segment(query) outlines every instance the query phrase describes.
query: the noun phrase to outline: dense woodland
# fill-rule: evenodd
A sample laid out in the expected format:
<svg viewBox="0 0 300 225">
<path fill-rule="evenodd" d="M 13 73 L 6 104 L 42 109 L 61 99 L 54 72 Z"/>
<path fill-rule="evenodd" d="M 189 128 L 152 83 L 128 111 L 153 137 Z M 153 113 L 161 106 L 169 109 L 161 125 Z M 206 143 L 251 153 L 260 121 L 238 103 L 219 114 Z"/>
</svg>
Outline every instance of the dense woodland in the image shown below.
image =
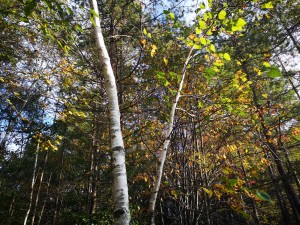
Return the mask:
<svg viewBox="0 0 300 225">
<path fill-rule="evenodd" d="M 300 225 L 300 88 L 300 4 L 298 0 L 225 0 L 204 2 L 195 0 L 90 0 L 0 0 L 0 224 L 7 225 L 76 225 L 142 224 L 171 225 L 247 225 L 264 224 Z"/>
</svg>

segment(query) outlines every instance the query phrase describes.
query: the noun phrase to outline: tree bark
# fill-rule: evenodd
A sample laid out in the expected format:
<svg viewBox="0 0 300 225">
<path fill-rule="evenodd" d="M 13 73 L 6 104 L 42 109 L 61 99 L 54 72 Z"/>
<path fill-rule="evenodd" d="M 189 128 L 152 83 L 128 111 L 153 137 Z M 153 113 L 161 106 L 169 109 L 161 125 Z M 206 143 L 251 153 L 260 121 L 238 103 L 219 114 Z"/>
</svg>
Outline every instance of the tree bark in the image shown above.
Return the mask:
<svg viewBox="0 0 300 225">
<path fill-rule="evenodd" d="M 28 218 L 31 211 L 33 201 L 34 187 L 36 182 L 37 176 L 37 165 L 39 153 L 39 147 L 40 145 L 38 141 L 37 146 L 35 153 L 35 159 L 34 163 L 33 172 L 31 183 L 31 189 L 29 203 L 28 209 L 25 216 L 24 221 L 24 223 L 22 224 L 26 225 L 27 223 Z"/>
<path fill-rule="evenodd" d="M 96 0 L 90 0 L 90 8 L 98 15 L 93 15 L 95 23 L 94 32 L 95 30 L 95 39 L 99 52 L 99 59 L 103 66 L 103 71 L 106 82 L 106 90 L 108 98 L 108 104 L 110 124 L 111 145 L 112 153 L 113 175 L 113 192 L 114 214 L 113 213 L 114 220 L 114 224 L 119 225 L 129 224 L 130 220 L 129 202 L 128 191 L 126 168 L 125 161 L 125 152 L 121 129 L 120 118 L 120 114 L 117 91 L 116 83 L 115 78 L 109 56 L 104 40 L 101 29 L 100 25 L 100 21 L 98 8 Z"/>
<path fill-rule="evenodd" d="M 184 64 L 184 66 L 182 70 L 182 74 L 181 79 L 178 90 L 177 91 L 174 102 L 172 106 L 169 119 L 168 128 L 167 132 L 165 136 L 165 140 L 163 144 L 162 150 L 159 157 L 159 164 L 156 173 L 156 179 L 153 188 L 149 203 L 148 211 L 151 216 L 151 224 L 154 225 L 155 223 L 155 207 L 160 186 L 163 172 L 164 165 L 166 158 L 167 151 L 170 143 L 170 137 L 173 130 L 174 121 L 175 117 L 175 113 L 177 105 L 181 96 L 181 91 L 183 87 L 186 72 L 187 66 L 191 58 L 191 55 L 193 51 L 193 48 L 191 48 Z"/>
<path fill-rule="evenodd" d="M 33 211 L 32 215 L 31 224 L 34 225 L 35 219 L 36 214 L 39 201 L 40 193 L 43 180 L 44 175 L 45 173 L 45 169 L 48 159 L 48 151 L 46 151 L 44 160 L 44 164 L 42 169 L 40 177 L 39 184 L 37 191 L 36 197 L 35 199 L 35 203 L 33 207 Z"/>
</svg>

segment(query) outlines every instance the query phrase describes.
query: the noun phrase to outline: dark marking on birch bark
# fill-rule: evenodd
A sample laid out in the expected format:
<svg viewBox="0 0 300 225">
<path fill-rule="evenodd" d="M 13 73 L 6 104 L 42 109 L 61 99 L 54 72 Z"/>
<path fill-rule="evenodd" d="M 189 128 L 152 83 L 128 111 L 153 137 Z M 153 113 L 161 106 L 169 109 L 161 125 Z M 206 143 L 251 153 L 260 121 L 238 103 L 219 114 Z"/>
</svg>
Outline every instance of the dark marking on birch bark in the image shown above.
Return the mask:
<svg viewBox="0 0 300 225">
<path fill-rule="evenodd" d="M 114 218 L 120 218 L 125 212 L 123 209 L 119 209 L 115 211 L 114 214 Z"/>
<path fill-rule="evenodd" d="M 124 151 L 124 148 L 121 146 L 117 146 L 112 149 L 114 151 Z"/>
</svg>

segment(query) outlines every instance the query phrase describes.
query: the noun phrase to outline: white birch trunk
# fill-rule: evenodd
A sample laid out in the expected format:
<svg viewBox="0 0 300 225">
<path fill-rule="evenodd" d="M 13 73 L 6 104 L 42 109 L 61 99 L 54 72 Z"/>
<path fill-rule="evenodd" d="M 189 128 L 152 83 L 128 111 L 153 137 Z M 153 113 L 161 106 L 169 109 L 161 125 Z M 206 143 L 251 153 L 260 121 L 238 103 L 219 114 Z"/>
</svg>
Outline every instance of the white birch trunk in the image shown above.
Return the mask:
<svg viewBox="0 0 300 225">
<path fill-rule="evenodd" d="M 99 59 L 103 66 L 103 71 L 106 82 L 106 90 L 108 98 L 109 110 L 110 127 L 111 143 L 112 154 L 113 174 L 113 189 L 114 215 L 114 225 L 129 225 L 130 219 L 129 205 L 128 190 L 126 169 L 125 160 L 125 152 L 121 130 L 120 115 L 118 100 L 116 83 L 108 52 L 104 40 L 100 24 L 100 20 L 99 16 L 95 16 L 93 16 L 95 23 L 95 34 L 96 44 L 99 50 Z M 99 13 L 97 4 L 97 0 L 90 0 L 90 6 L 93 11 L 98 15 Z"/>
<path fill-rule="evenodd" d="M 162 150 L 160 154 L 159 160 L 159 164 L 156 173 L 156 177 L 152 192 L 149 203 L 148 211 L 151 215 L 151 224 L 154 225 L 155 223 L 155 214 L 154 214 L 157 197 L 161 182 L 163 171 L 164 165 L 166 158 L 166 156 L 170 141 L 170 137 L 173 129 L 175 114 L 176 108 L 179 100 L 181 96 L 180 92 L 181 92 L 183 87 L 187 66 L 188 65 L 193 49 L 192 47 L 185 62 L 182 71 L 181 79 L 171 110 L 169 118 L 169 120 L 167 132 L 165 136 L 165 140 L 163 144 Z"/>
<path fill-rule="evenodd" d="M 29 203 L 28 209 L 25 216 L 24 221 L 24 223 L 22 224 L 26 225 L 27 223 L 28 218 L 31 211 L 33 201 L 34 189 L 34 188 L 38 174 L 37 176 L 37 165 L 39 153 L 39 149 L 40 145 L 39 142 L 38 142 L 35 154 L 35 158 L 33 172 L 31 183 L 31 189 Z"/>
</svg>

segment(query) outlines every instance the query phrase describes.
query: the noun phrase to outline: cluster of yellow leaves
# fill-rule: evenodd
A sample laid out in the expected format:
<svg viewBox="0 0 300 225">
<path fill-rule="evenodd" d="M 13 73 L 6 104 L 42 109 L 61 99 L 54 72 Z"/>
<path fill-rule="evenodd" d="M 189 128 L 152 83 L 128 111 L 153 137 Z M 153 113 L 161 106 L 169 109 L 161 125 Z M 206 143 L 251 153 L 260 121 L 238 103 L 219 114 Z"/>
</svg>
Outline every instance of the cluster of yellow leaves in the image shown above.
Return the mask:
<svg viewBox="0 0 300 225">
<path fill-rule="evenodd" d="M 54 137 L 50 137 L 46 136 L 39 132 L 38 132 L 33 135 L 33 138 L 37 140 L 40 146 L 40 150 L 44 150 L 46 151 L 48 150 L 57 151 L 59 146 L 60 146 L 61 142 L 63 138 L 62 136 L 58 135 L 57 135 Z"/>
</svg>

